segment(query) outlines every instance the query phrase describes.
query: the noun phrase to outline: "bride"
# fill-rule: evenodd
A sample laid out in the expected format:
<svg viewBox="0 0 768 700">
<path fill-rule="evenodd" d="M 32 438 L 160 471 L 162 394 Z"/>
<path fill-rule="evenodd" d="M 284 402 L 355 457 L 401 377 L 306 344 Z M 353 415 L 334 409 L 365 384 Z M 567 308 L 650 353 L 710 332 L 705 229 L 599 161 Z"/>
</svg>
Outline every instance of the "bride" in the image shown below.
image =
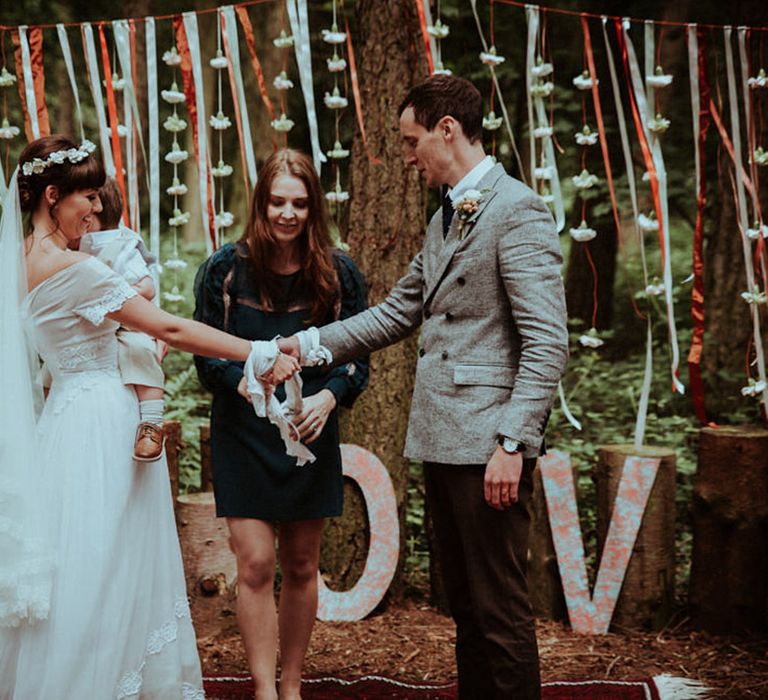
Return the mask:
<svg viewBox="0 0 768 700">
<path fill-rule="evenodd" d="M 142 464 L 132 462 L 133 439 L 139 417 L 136 395 L 119 377 L 115 331 L 120 323 L 192 353 L 245 361 L 252 344 L 196 322 L 169 315 L 141 297 L 121 278 L 95 258 L 67 249 L 68 244 L 86 232 L 91 215 L 101 210 L 98 192 L 106 177 L 89 141 L 78 146 L 62 136 L 50 136 L 31 142 L 24 151 L 4 203 L 0 231 L 0 338 L 2 342 L 0 417 L 0 700 L 98 699 L 195 700 L 203 697 L 200 668 L 187 600 L 165 462 Z M 52 368 L 54 382 L 35 427 L 33 376 L 39 362 L 30 345 Z M 272 380 L 279 383 L 299 368 L 295 360 L 281 355 L 272 370 Z M 29 216 L 23 240 L 20 210 Z"/>
</svg>

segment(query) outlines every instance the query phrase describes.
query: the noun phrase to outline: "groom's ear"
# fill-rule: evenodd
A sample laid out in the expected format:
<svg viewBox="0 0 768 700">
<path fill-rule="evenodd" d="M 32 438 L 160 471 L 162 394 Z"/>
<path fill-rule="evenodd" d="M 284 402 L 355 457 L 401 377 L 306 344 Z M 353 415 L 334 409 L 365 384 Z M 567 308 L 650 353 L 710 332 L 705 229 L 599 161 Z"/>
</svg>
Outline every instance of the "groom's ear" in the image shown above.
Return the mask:
<svg viewBox="0 0 768 700">
<path fill-rule="evenodd" d="M 461 126 L 455 118 L 449 115 L 444 115 L 438 122 L 435 128 L 445 141 L 450 142 L 454 141 L 461 132 Z"/>
</svg>

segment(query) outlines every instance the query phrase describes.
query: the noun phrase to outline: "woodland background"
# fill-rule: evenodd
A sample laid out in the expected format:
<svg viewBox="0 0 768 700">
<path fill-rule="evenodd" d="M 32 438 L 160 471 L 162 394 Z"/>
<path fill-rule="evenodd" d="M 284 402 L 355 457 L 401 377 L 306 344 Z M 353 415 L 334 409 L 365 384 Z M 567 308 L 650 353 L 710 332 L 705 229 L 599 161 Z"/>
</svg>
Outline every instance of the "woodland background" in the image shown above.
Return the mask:
<svg viewBox="0 0 768 700">
<path fill-rule="evenodd" d="M 595 326 L 608 341 L 598 350 L 583 349 L 575 339 L 590 327 L 593 308 L 591 271 L 580 245 L 571 245 L 568 228 L 579 224 L 582 214 L 573 207 L 574 190 L 565 186 L 567 221 L 561 240 L 566 263 L 564 271 L 572 336 L 572 359 L 563 384 L 572 410 L 585 429 L 576 433 L 556 407 L 550 423 L 548 445 L 570 452 L 578 471 L 580 513 L 587 551 L 594 553 L 595 511 L 591 472 L 599 444 L 631 441 L 643 370 L 645 323 L 634 313 L 632 300 L 654 319 L 655 370 L 645 443 L 673 447 L 677 453 L 678 553 L 678 595 L 684 603 L 689 568 L 691 480 L 695 470 L 698 427 L 688 395 L 672 394 L 668 376 L 669 351 L 664 310 L 644 294 L 638 250 L 628 236 L 620 249 L 613 225 L 608 194 L 603 184 L 588 202 L 590 225 L 600 233 L 589 245 L 598 273 L 598 303 Z M 420 247 L 426 223 L 438 205 L 437 194 L 426 190 L 414 171 L 403 167 L 395 110 L 408 87 L 428 75 L 414 0 L 349 0 L 339 6 L 352 30 L 370 150 L 384 162 L 379 166 L 367 159 L 351 106 L 341 115 L 342 142 L 353 150 L 342 177 L 352 197 L 347 207 L 333 216 L 339 244 L 347 247 L 368 278 L 370 303 L 381 301 Z M 750 335 L 749 308 L 739 297 L 746 285 L 726 155 L 711 130 L 706 159 L 708 194 L 705 227 L 705 283 L 707 328 L 702 362 L 709 418 L 720 423 L 759 423 L 758 404 L 741 396 Z M 416 342 L 416 336 L 373 357 L 370 388 L 344 418 L 344 441 L 364 446 L 380 457 L 392 474 L 403 527 L 400 567 L 386 602 L 429 593 L 431 560 L 420 468 L 401 457 L 413 378 Z M 659 92 L 664 115 L 673 122 L 662 143 L 668 172 L 674 290 L 684 381 L 688 385 L 684 362 L 691 334 L 689 274 L 696 208 L 687 54 L 683 27 L 664 27 L 661 50 L 664 69 L 675 76 L 674 88 Z M 583 70 L 583 42 L 578 17 L 547 13 L 547 37 L 555 69 L 555 134 L 565 149 L 556 157 L 563 182 L 582 169 L 571 135 L 581 128 L 582 100 L 570 81 Z M 212 2 L 131 0 L 118 6 L 105 0 L 62 2 L 55 0 L 1 1 L 0 24 L 12 26 L 161 16 L 216 7 Z M 684 22 L 768 25 L 765 0 L 724 3 L 717 0 L 639 1 L 559 0 L 551 8 Z M 186 447 L 182 457 L 182 488 L 194 490 L 199 484 L 199 425 L 207 420 L 209 396 L 199 385 L 189 356 L 172 352 L 166 361 L 168 418 L 181 419 Z M 507 59 L 497 70 L 523 162 L 527 163 L 527 120 L 525 96 L 525 10 L 495 2 L 495 43 Z M 350 587 L 361 571 L 366 551 L 366 523 L 359 492 L 348 484 L 345 516 L 330 523 L 324 545 L 322 570 L 335 588 Z M 456 73 L 474 81 L 487 98 L 490 93 L 489 73 L 477 58 L 481 48 L 469 2 L 445 0 L 438 7 L 452 34 L 442 42 L 443 62 Z M 318 39 L 320 30 L 331 26 L 331 2 L 309 2 L 315 88 L 323 149 L 333 146 L 335 116 L 322 106 L 322 94 L 333 86 L 324 64 L 332 49 Z M 54 131 L 75 134 L 73 102 L 53 29 L 45 34 L 46 99 Z M 180 252 L 190 264 L 177 280 L 185 300 L 165 308 L 189 317 L 193 310 L 192 278 L 205 253 L 202 233 L 196 225 L 195 164 L 190 158 L 185 208 L 192 211 L 192 223 L 183 229 Z M 283 2 L 263 2 L 248 7 L 268 87 L 281 68 L 283 56 L 270 42 L 287 24 Z M 241 44 L 254 143 L 259 163 L 273 148 L 272 131 Z M 297 87 L 289 93 L 289 115 L 297 122 L 287 144 L 309 150 L 305 112 L 292 55 L 288 72 Z M 226 240 L 239 238 L 247 212 L 248 194 L 236 172 L 227 185 L 226 206 L 237 218 Z M 623 171 L 618 131 L 606 80 L 601 80 L 601 93 L 614 173 Z M 721 30 L 709 36 L 711 90 L 716 101 L 725 93 Z M 215 13 L 199 15 L 204 64 L 215 52 Z M 512 175 L 520 174 L 502 129 L 497 134 L 496 154 Z M 96 142 L 95 115 L 83 79 L 80 86 L 87 135 Z M 591 22 L 598 75 L 608 75 L 596 21 Z M 172 45 L 171 21 L 157 21 L 158 54 Z M 21 124 L 17 93 L 8 92 L 8 110 L 14 124 Z M 230 129 L 225 161 L 240 163 L 234 131 Z M 2 29 L 3 56 L 13 71 L 11 32 Z M 23 144 L 20 136 L 1 157 L 12 166 Z M 69 29 L 76 65 L 83 68 L 77 29 Z M 210 115 L 214 104 L 214 70 L 205 70 Z M 626 176 L 617 176 L 618 200 L 628 209 Z M 753 41 L 762 59 L 765 32 L 754 32 Z M 172 237 L 163 232 L 163 260 L 171 253 Z M 334 184 L 332 168 L 325 167 L 322 180 L 329 190 Z M 658 247 L 649 244 L 651 270 L 658 267 Z M 478 3 L 487 33 L 489 3 Z M 762 144 L 768 143 L 768 120 L 761 120 Z M 170 214 L 170 200 L 163 195 L 163 222 Z M 161 89 L 171 84 L 159 63 Z M 171 171 L 163 163 L 162 182 L 169 184 Z M 640 30 L 633 29 L 636 46 L 641 50 Z M 171 111 L 161 103 L 161 121 Z M 161 134 L 163 152 L 171 139 Z M 225 113 L 232 102 L 225 89 Z M 767 190 L 765 177 L 761 186 L 762 202 Z M 637 173 L 644 170 L 636 152 Z"/>
</svg>

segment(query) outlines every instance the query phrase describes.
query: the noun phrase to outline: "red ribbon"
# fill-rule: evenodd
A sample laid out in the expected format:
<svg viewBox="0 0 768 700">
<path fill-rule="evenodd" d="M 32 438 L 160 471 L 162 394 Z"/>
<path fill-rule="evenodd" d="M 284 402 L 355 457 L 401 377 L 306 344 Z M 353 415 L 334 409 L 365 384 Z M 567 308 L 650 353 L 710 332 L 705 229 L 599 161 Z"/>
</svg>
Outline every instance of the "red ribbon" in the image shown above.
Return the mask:
<svg viewBox="0 0 768 700">
<path fill-rule="evenodd" d="M 354 51 L 347 19 L 345 17 L 345 27 L 347 39 L 347 51 L 349 59 L 350 71 L 350 76 L 355 106 L 356 115 L 361 134 L 365 152 L 370 162 L 379 165 L 383 162 L 370 152 L 362 113 L 361 95 L 360 92 Z"/>
<path fill-rule="evenodd" d="M 430 76 L 434 70 L 434 64 L 431 50 L 429 33 L 428 33 L 424 8 L 422 4 L 422 0 L 415 0 L 415 2 L 417 9 L 422 36 L 424 43 L 429 72 Z"/>
<path fill-rule="evenodd" d="M 50 135 L 49 117 L 45 100 L 45 84 L 43 62 L 43 36 L 41 27 L 30 27 L 27 33 L 27 42 L 29 47 L 31 68 L 37 111 L 37 117 L 40 136 Z M 30 143 L 34 138 L 32 133 L 25 92 L 23 67 L 20 40 L 18 31 L 12 33 L 12 40 L 14 47 L 14 54 L 18 88 L 25 122 L 25 134 Z"/>
<path fill-rule="evenodd" d="M 106 85 L 107 101 L 110 126 L 112 152 L 116 171 L 116 180 L 123 199 L 123 221 L 126 223 L 130 221 L 128 213 L 128 200 L 123 171 L 122 155 L 118 130 L 118 121 L 116 100 L 112 82 L 112 73 L 108 49 L 103 26 L 100 22 L 98 26 L 103 65 Z"/>
<path fill-rule="evenodd" d="M 221 16 L 221 30 L 222 38 L 225 54 L 228 60 L 227 66 L 231 92 L 235 115 L 237 129 L 239 138 L 242 169 L 246 192 L 251 192 L 252 187 L 249 180 L 246 155 L 242 118 L 238 96 L 237 86 L 229 41 L 226 29 L 226 20 L 223 14 Z M 248 129 L 250 125 L 246 125 Z"/>
<path fill-rule="evenodd" d="M 701 369 L 701 360 L 705 327 L 704 278 L 704 261 L 703 254 L 704 234 L 703 225 L 706 200 L 706 138 L 710 123 L 710 91 L 706 72 L 705 39 L 703 32 L 697 30 L 698 44 L 699 111 L 700 127 L 697 137 L 700 156 L 700 180 L 697 195 L 697 216 L 694 235 L 693 252 L 693 271 L 694 279 L 692 291 L 691 313 L 693 321 L 693 330 L 688 362 L 692 402 L 697 419 L 703 426 L 709 423 L 706 413 L 704 391 Z"/>
<path fill-rule="evenodd" d="M 268 110 L 271 120 L 275 119 L 275 112 L 273 104 L 269 97 L 267 90 L 262 68 L 256 52 L 254 35 L 252 26 L 245 6 L 240 5 L 236 5 L 235 10 L 242 26 L 245 40 L 250 56 L 253 69 L 256 76 L 259 89 L 262 100 Z M 273 142 L 276 148 L 276 138 L 274 132 L 272 136 Z"/>
<path fill-rule="evenodd" d="M 180 65 L 187 108 L 192 128 L 195 156 L 198 168 L 205 168 L 208 182 L 207 194 L 208 232 L 212 242 L 213 251 L 217 249 L 217 243 L 214 222 L 214 210 L 212 198 L 212 182 L 211 171 L 209 162 L 201 163 L 199 158 L 196 96 L 189 45 L 182 18 L 178 16 L 173 19 L 177 48 L 182 60 Z"/>
</svg>

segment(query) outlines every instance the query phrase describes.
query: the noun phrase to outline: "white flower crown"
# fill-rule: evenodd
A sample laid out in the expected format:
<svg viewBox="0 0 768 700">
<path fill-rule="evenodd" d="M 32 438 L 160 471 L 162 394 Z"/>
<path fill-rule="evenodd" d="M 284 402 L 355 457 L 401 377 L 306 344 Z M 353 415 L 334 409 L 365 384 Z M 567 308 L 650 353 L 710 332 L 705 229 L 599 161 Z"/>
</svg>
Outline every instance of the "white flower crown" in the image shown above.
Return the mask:
<svg viewBox="0 0 768 700">
<path fill-rule="evenodd" d="M 27 176 L 41 173 L 48 167 L 55 164 L 59 165 L 67 161 L 73 163 L 77 163 L 83 160 L 96 150 L 96 145 L 88 140 L 84 140 L 78 148 L 73 148 L 51 152 L 46 159 L 35 158 L 31 161 L 26 162 L 21 165 L 22 173 Z"/>
</svg>

